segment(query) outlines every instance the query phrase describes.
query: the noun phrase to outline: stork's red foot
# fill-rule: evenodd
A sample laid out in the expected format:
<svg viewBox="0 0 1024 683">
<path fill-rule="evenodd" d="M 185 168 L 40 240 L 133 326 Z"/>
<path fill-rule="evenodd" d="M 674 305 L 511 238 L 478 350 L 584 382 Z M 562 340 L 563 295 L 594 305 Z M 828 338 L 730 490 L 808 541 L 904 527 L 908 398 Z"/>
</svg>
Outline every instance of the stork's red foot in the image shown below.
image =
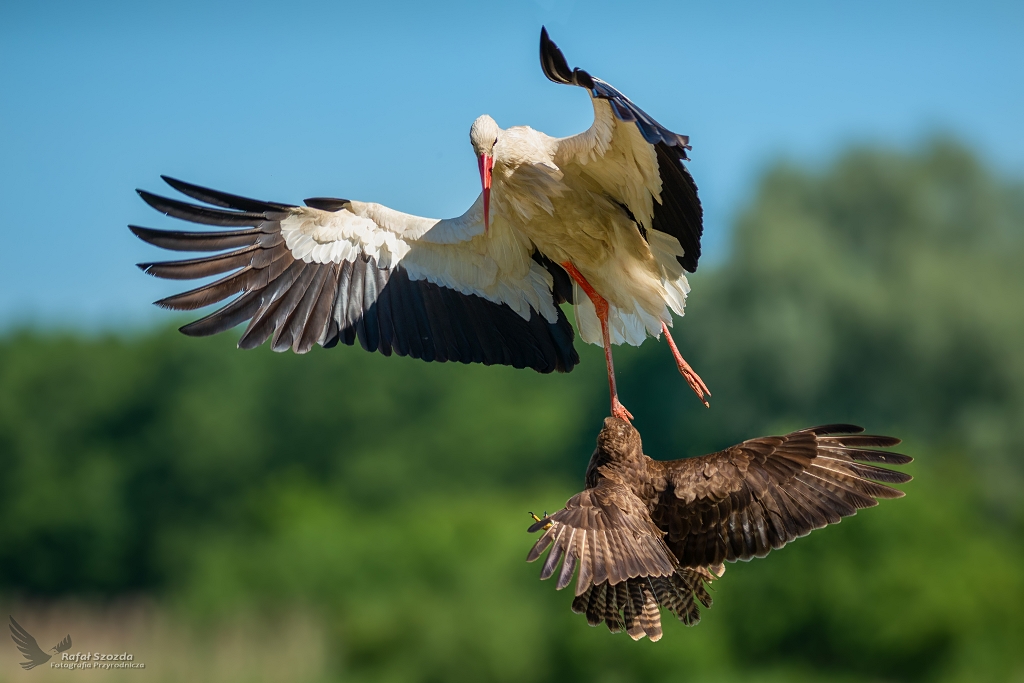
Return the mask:
<svg viewBox="0 0 1024 683">
<path fill-rule="evenodd" d="M 705 399 L 705 395 L 710 398 L 711 393 L 703 381 L 681 355 L 666 325 L 663 321 L 662 328 L 680 373 L 686 380 L 693 391 L 706 407 L 710 407 L 709 402 Z"/>
<path fill-rule="evenodd" d="M 632 415 L 621 403 L 616 396 L 612 398 L 611 411 L 612 415 L 617 418 L 625 421 L 630 422 L 634 419 Z"/>
<path fill-rule="evenodd" d="M 705 407 L 710 407 L 708 402 L 705 398 L 706 394 L 709 398 L 711 394 L 701 378 L 697 374 L 681 356 L 676 355 L 676 361 L 679 371 L 699 399 L 704 403 Z"/>
</svg>

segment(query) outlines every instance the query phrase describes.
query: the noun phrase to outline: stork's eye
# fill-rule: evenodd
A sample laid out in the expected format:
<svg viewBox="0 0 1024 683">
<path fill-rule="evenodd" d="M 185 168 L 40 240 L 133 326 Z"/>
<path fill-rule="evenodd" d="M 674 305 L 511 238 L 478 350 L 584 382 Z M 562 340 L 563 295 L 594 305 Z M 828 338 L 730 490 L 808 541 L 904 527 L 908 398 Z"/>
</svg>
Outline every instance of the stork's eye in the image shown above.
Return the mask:
<svg viewBox="0 0 1024 683">
<path fill-rule="evenodd" d="M 494 140 L 493 144 L 492 142 L 492 147 L 497 144 L 498 139 L 497 136 Z"/>
</svg>

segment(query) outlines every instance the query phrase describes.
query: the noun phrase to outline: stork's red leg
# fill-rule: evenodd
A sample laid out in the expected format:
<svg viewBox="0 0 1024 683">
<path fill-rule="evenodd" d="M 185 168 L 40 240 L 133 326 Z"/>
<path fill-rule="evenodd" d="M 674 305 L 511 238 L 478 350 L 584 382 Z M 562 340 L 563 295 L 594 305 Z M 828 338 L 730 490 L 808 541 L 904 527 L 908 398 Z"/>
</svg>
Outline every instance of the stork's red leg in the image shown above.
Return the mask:
<svg viewBox="0 0 1024 683">
<path fill-rule="evenodd" d="M 663 320 L 662 328 L 675 360 L 680 373 L 687 381 L 691 388 L 706 407 L 709 407 L 709 403 L 704 397 L 705 393 L 710 398 L 711 393 L 706 386 L 703 381 L 686 361 L 682 357 L 673 339 L 665 322 Z"/>
<path fill-rule="evenodd" d="M 609 304 L 589 283 L 575 267 L 568 261 L 561 264 L 572 278 L 576 281 L 594 304 L 602 328 L 602 339 L 606 362 L 611 400 L 611 412 L 613 416 L 626 421 L 630 421 L 634 418 L 618 399 L 611 346 L 608 315 L 609 311 Z"/>
</svg>

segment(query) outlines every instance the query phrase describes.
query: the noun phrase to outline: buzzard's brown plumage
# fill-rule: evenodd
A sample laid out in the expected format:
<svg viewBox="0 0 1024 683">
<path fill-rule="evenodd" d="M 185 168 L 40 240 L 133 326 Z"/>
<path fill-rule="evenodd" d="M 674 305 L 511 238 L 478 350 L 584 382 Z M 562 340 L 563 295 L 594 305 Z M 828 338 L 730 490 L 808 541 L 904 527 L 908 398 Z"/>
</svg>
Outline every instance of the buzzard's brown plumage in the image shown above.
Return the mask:
<svg viewBox="0 0 1024 683">
<path fill-rule="evenodd" d="M 670 461 L 656 461 L 644 454 L 639 433 L 627 422 L 609 416 L 600 434 L 586 473 L 586 489 L 569 500 L 565 508 L 531 526 L 530 531 L 545 530 L 526 558 L 532 562 L 551 546 L 541 571 L 542 580 L 558 573 L 557 589 L 566 587 L 579 566 L 573 610 L 586 615 L 591 626 L 604 622 L 613 633 L 624 629 L 634 638 L 661 638 L 660 605 L 690 626 L 701 618 L 697 602 L 708 608 L 712 602 L 705 585 L 724 573 L 723 562 L 762 557 L 798 537 L 877 504 L 878 499 L 903 497 L 903 492 L 881 483 L 906 483 L 912 477 L 868 463 L 899 465 L 912 461 L 908 456 L 876 449 L 894 447 L 900 439 L 859 434 L 864 430 L 853 425 L 828 425 L 794 432 L 784 436 L 753 439 L 707 456 Z"/>
</svg>

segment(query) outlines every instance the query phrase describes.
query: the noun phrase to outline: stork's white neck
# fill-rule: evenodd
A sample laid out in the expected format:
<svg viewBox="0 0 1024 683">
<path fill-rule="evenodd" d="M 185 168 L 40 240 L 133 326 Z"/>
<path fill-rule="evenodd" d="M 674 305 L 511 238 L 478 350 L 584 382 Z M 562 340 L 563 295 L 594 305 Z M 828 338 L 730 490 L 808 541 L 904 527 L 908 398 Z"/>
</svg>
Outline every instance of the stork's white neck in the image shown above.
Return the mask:
<svg viewBox="0 0 1024 683">
<path fill-rule="evenodd" d="M 518 218 L 528 221 L 540 211 L 553 214 L 552 200 L 561 195 L 565 189 L 561 182 L 563 173 L 554 162 L 557 140 L 523 125 L 503 131 L 494 147 L 494 160 L 491 198 L 496 210 L 504 212 L 512 220 Z"/>
</svg>

